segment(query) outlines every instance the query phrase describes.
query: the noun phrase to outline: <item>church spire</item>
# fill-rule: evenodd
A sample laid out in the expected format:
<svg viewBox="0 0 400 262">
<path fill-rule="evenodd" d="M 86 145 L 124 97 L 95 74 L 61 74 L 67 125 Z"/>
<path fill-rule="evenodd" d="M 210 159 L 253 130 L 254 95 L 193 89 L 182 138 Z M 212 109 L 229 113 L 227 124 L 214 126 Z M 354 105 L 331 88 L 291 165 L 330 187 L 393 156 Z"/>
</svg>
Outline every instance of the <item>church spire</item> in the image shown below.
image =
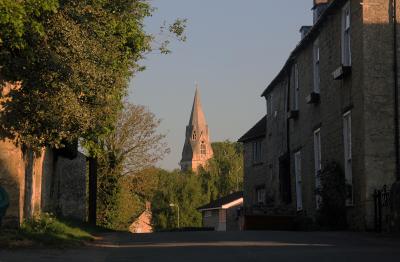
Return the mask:
<svg viewBox="0 0 400 262">
<path fill-rule="evenodd" d="M 185 142 L 182 154 L 182 159 L 180 163 L 182 171 L 192 170 L 196 172 L 199 166 L 206 167 L 206 162 L 213 156 L 213 152 L 211 146 L 208 128 L 203 110 L 201 104 L 200 99 L 200 95 L 198 86 L 196 83 L 196 89 L 192 108 L 189 122 L 186 128 Z"/>
<path fill-rule="evenodd" d="M 196 83 L 196 87 L 195 94 L 193 104 L 190 118 L 189 123 L 189 125 L 195 126 L 197 127 L 205 125 L 207 125 L 206 122 L 204 113 L 202 109 L 200 98 L 198 85 Z"/>
</svg>

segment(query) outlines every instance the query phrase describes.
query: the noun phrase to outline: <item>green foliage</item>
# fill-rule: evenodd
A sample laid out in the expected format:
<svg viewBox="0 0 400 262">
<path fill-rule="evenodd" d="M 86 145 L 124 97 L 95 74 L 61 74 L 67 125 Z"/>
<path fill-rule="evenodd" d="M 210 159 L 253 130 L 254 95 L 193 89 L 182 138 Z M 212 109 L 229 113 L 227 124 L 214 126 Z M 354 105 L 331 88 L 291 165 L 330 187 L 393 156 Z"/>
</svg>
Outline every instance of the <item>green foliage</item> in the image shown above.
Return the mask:
<svg viewBox="0 0 400 262">
<path fill-rule="evenodd" d="M 157 175 L 158 179 L 158 188 L 152 200 L 153 208 L 153 223 L 156 230 L 161 230 L 177 228 L 178 213 L 177 204 L 179 207 L 179 211 L 180 227 L 201 227 L 201 215 L 197 210 L 198 207 L 206 203 L 207 201 L 202 191 L 200 180 L 198 175 L 191 173 L 183 173 L 178 171 L 169 172 L 161 169 Z M 170 207 L 170 204 L 174 204 L 175 206 Z"/>
<path fill-rule="evenodd" d="M 168 172 L 164 170 L 160 170 L 158 174 L 158 185 L 152 200 L 153 208 L 153 221 L 154 225 L 157 230 L 163 230 L 177 227 L 177 207 L 170 207 L 170 203 L 178 204 L 180 209 L 180 227 L 197 227 L 201 226 L 201 215 L 197 210 L 197 208 L 211 201 L 234 192 L 242 189 L 243 180 L 242 155 L 242 149 L 240 144 L 227 141 L 221 142 L 213 143 L 214 156 L 209 162 L 206 168 L 201 168 L 197 174 L 191 173 L 183 173 L 179 171 Z"/>
<path fill-rule="evenodd" d="M 80 227 L 74 226 L 70 223 L 62 221 L 47 213 L 45 213 L 23 223 L 20 229 L 16 230 L 3 230 L 0 235 L 0 246 L 5 246 L 9 247 L 18 246 L 30 246 L 36 244 L 49 246 L 76 246 L 81 245 L 83 241 L 93 240 L 94 238 L 88 231 Z"/>
<path fill-rule="evenodd" d="M 96 154 L 99 150 L 97 140 L 112 131 L 118 113 L 122 107 L 122 100 L 127 92 L 127 84 L 130 77 L 142 68 L 138 63 L 151 48 L 153 37 L 144 31 L 144 19 L 150 16 L 153 9 L 147 0 L 24 0 L 18 1 L 0 0 L 0 73 L 3 81 L 17 85 L 10 90 L 3 90 L 2 109 L 0 116 L 0 137 L 14 139 L 18 143 L 34 148 L 49 146 L 57 148 L 81 138 L 91 154 Z M 179 22 L 170 29 L 182 36 L 185 24 Z"/>
<path fill-rule="evenodd" d="M 167 153 L 166 145 L 163 141 L 164 135 L 158 134 L 157 129 L 160 122 L 153 114 L 143 107 L 125 103 L 125 108 L 118 114 L 118 118 L 115 129 L 102 139 L 98 141 L 102 149 L 98 154 L 98 224 L 104 227 L 117 230 L 127 230 L 129 226 L 140 213 L 143 209 L 144 203 L 149 198 L 157 182 L 151 175 L 154 172 L 152 168 L 148 168 Z"/>
<path fill-rule="evenodd" d="M 346 198 L 345 175 L 336 163 L 330 163 L 323 169 L 320 175 L 321 183 L 321 188 L 317 189 L 317 193 L 321 199 L 321 203 L 318 212 L 317 220 L 320 225 L 325 228 L 334 229 L 345 229 L 347 224 L 346 219 Z"/>
<path fill-rule="evenodd" d="M 137 216 L 144 210 L 144 203 L 140 197 L 134 192 L 134 184 L 132 181 L 133 177 L 128 175 L 124 176 L 117 173 L 110 173 L 100 172 L 98 177 L 97 224 L 102 227 L 115 230 L 127 231 L 129 227 Z"/>
<path fill-rule="evenodd" d="M 226 141 L 222 142 L 218 142 L 211 144 L 214 152 L 214 156 L 208 163 L 206 170 L 202 170 L 200 173 L 203 178 L 203 187 L 205 191 L 209 193 L 210 200 L 230 194 L 230 193 L 242 190 L 243 184 L 243 153 L 242 145 L 235 142 Z"/>
</svg>

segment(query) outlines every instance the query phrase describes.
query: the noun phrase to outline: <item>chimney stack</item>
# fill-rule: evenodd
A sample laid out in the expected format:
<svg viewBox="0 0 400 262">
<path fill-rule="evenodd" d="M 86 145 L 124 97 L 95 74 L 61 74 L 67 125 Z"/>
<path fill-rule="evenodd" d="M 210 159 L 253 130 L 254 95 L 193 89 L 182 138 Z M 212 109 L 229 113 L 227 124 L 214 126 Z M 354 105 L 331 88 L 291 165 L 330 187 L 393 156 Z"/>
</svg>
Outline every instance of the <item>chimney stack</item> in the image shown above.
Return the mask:
<svg viewBox="0 0 400 262">
<path fill-rule="evenodd" d="M 313 9 L 312 7 L 313 13 L 313 23 L 315 24 L 318 20 L 321 14 L 323 13 L 330 2 L 330 0 L 313 0 Z"/>
<path fill-rule="evenodd" d="M 313 26 L 302 26 L 300 29 L 301 36 L 301 40 L 304 38 L 312 27 Z"/>
</svg>

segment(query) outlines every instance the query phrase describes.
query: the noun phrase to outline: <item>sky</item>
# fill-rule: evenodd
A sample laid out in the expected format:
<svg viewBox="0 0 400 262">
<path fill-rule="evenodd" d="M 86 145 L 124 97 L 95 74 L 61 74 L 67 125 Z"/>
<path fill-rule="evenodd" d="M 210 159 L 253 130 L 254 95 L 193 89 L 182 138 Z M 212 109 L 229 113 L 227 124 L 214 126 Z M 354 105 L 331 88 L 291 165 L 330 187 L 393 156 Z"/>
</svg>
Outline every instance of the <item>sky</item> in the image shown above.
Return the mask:
<svg viewBox="0 0 400 262">
<path fill-rule="evenodd" d="M 130 82 L 129 101 L 145 106 L 162 121 L 158 132 L 167 134 L 166 141 L 172 152 L 156 165 L 167 170 L 178 169 L 185 137 L 185 128 L 189 121 L 196 81 L 198 86 L 212 142 L 228 140 L 235 141 L 255 124 L 265 113 L 265 100 L 259 96 L 280 70 L 290 53 L 300 40 L 299 28 L 303 25 L 312 25 L 312 0 L 151 0 L 152 5 L 157 8 L 152 17 L 148 18 L 145 23 L 145 28 L 149 33 L 157 34 L 164 21 L 172 23 L 176 18 L 187 18 L 186 42 L 173 41 L 170 46 L 172 53 L 168 55 L 162 55 L 155 52 L 148 54 L 141 64 L 146 66 L 146 70 L 137 74 Z"/>
</svg>

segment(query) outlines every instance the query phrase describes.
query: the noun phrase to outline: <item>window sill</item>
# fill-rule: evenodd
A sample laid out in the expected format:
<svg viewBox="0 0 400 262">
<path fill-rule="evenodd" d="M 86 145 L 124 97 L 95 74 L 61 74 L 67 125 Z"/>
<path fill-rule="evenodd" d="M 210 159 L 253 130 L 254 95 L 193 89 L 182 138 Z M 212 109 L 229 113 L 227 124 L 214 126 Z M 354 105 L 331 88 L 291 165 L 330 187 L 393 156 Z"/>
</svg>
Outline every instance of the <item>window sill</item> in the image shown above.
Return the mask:
<svg viewBox="0 0 400 262">
<path fill-rule="evenodd" d="M 306 103 L 309 104 L 318 104 L 320 101 L 320 94 L 315 92 L 311 92 L 306 98 Z"/>
<path fill-rule="evenodd" d="M 347 66 L 341 65 L 333 72 L 332 73 L 333 79 L 336 80 L 341 80 L 345 78 L 346 77 L 351 74 L 351 66 Z"/>
<path fill-rule="evenodd" d="M 260 166 L 264 164 L 263 162 L 255 162 L 251 165 L 254 167 L 255 166 Z"/>
<path fill-rule="evenodd" d="M 297 110 L 292 110 L 288 112 L 287 119 L 297 119 L 299 115 L 299 111 Z"/>
</svg>

